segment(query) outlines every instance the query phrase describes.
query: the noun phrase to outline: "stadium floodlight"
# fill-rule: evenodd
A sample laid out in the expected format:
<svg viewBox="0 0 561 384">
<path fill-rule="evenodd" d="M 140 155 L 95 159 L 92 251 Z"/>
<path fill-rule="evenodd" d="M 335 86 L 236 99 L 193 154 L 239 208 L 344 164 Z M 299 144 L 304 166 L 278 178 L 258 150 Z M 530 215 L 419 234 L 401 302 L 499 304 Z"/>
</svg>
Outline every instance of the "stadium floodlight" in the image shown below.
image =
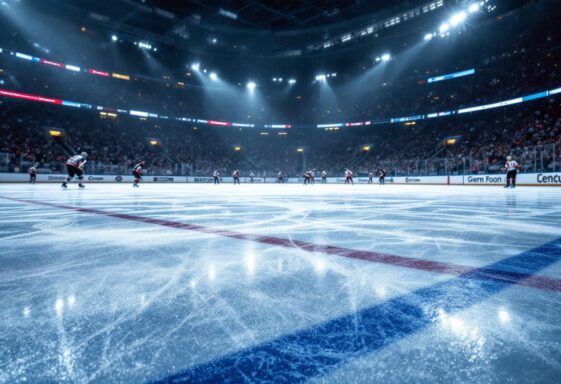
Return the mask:
<svg viewBox="0 0 561 384">
<path fill-rule="evenodd" d="M 248 90 L 250 91 L 254 91 L 256 87 L 256 83 L 252 81 L 249 81 L 246 86 L 247 86 Z"/>
<path fill-rule="evenodd" d="M 142 49 L 146 49 L 150 50 L 152 49 L 152 45 L 148 43 L 144 42 L 138 42 L 138 47 Z"/>
<path fill-rule="evenodd" d="M 212 72 L 209 74 L 209 78 L 214 81 L 217 81 L 218 79 L 218 77 L 216 73 L 215 72 Z"/>
<path fill-rule="evenodd" d="M 424 38 L 425 41 L 429 41 L 433 39 L 432 38 L 435 36 L 431 33 L 429 33 L 425 35 Z"/>
<path fill-rule="evenodd" d="M 290 84 L 295 84 L 296 82 L 296 80 L 294 79 L 289 79 L 288 82 Z"/>
<path fill-rule="evenodd" d="M 387 62 L 391 60 L 391 55 L 388 53 L 381 55 L 381 59 L 383 62 Z"/>
<path fill-rule="evenodd" d="M 326 75 L 324 74 L 320 74 L 316 76 L 315 79 L 317 81 L 325 81 L 326 79 Z"/>
<path fill-rule="evenodd" d="M 200 69 L 200 64 L 198 63 L 193 63 L 192 65 L 191 63 L 191 68 L 193 71 L 197 71 L 197 73 Z"/>
<path fill-rule="evenodd" d="M 478 11 L 479 9 L 479 5 L 478 3 L 474 3 L 469 6 L 468 10 L 470 13 L 474 13 Z"/>
<path fill-rule="evenodd" d="M 444 23 L 442 24 L 441 24 L 439 28 L 439 32 L 442 34 L 448 31 L 449 29 L 449 25 L 448 23 Z"/>
<path fill-rule="evenodd" d="M 118 39 L 117 35 L 113 34 L 111 37 L 112 42 L 113 41 L 117 41 Z"/>
<path fill-rule="evenodd" d="M 273 82 L 277 82 L 277 78 L 273 78 L 273 80 L 272 78 Z"/>
<path fill-rule="evenodd" d="M 463 11 L 462 11 L 453 15 L 450 19 L 450 24 L 454 27 L 462 23 L 466 20 L 467 16 L 467 13 Z"/>
</svg>

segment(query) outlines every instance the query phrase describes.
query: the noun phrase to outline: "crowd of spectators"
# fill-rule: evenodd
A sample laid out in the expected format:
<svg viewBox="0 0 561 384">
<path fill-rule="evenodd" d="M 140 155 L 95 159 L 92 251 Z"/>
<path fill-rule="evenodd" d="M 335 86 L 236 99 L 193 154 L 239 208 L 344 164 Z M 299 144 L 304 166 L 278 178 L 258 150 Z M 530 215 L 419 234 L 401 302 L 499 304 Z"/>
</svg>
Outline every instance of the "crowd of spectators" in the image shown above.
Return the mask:
<svg viewBox="0 0 561 384">
<path fill-rule="evenodd" d="M 249 128 L 241 130 L 230 127 L 194 127 L 175 122 L 163 125 L 125 117 L 109 118 L 90 112 L 61 110 L 53 107 L 8 101 L 2 102 L 0 133 L 0 166 L 3 171 L 24 172 L 29 165 L 37 164 L 41 172 L 56 172 L 62 170 L 69 148 L 76 152 L 85 151 L 89 152 L 88 173 L 128 173 L 134 162 L 146 160 L 148 174 L 173 174 L 206 176 L 217 170 L 227 176 L 236 168 L 246 175 L 252 172 L 260 176 L 273 176 L 280 170 L 291 176 L 300 176 L 304 168 L 325 170 L 331 175 L 340 175 L 346 167 L 351 167 L 358 175 L 384 167 L 391 175 L 482 173 L 500 172 L 506 155 L 514 155 L 523 166 L 523 171 L 552 171 L 561 169 L 561 100 L 554 98 L 482 112 L 418 122 L 414 125 L 390 124 L 367 128 L 349 128 L 332 131 L 317 129 L 293 129 L 283 136 L 272 130 L 263 136 L 263 131 Z M 54 127 L 64 131 L 66 146 L 61 145 L 48 135 L 48 127 Z M 457 138 L 455 145 L 445 145 L 445 139 L 452 136 Z M 158 145 L 150 144 L 151 139 L 157 139 Z M 362 148 L 366 146 L 370 148 L 366 153 Z"/>
</svg>

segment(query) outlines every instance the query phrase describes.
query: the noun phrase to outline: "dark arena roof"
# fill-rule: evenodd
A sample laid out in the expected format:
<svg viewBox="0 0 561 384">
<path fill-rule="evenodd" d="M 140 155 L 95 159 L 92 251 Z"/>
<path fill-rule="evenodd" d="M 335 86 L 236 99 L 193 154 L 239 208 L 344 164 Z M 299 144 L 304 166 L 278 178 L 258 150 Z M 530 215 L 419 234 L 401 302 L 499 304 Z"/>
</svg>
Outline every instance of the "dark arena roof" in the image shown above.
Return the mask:
<svg viewBox="0 0 561 384">
<path fill-rule="evenodd" d="M 333 47 L 330 52 L 337 50 L 346 34 L 361 36 L 361 29 L 364 29 L 366 38 L 354 40 L 367 43 L 373 37 L 407 33 L 467 3 L 463 0 L 420 0 L 398 1 L 394 0 L 316 1 L 234 1 L 114 0 L 109 3 L 95 0 L 68 1 L 60 0 L 43 0 L 36 5 L 42 12 L 96 27 L 109 33 L 120 33 L 120 38 L 145 39 L 179 49 L 206 49 L 214 47 L 230 53 L 250 53 L 256 56 L 293 56 L 320 51 L 326 46 Z M 497 9 L 493 16 L 519 7 L 530 0 L 495 1 Z"/>
</svg>

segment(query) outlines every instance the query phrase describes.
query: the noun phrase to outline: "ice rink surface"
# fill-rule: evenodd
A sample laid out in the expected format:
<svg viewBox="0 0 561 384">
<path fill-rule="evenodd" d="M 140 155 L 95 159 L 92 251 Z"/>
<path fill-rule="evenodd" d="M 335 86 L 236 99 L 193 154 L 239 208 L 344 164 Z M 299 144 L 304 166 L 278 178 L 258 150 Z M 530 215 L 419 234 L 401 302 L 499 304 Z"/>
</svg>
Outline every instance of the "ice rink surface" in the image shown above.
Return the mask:
<svg viewBox="0 0 561 384">
<path fill-rule="evenodd" d="M 73 184 L 65 191 L 55 184 L 0 185 L 0 382 L 123 383 L 183 382 L 378 383 L 561 383 L 561 188 L 523 187 L 511 191 L 496 187 L 365 185 L 183 185 L 146 184 L 135 190 L 129 185 L 88 184 L 84 191 Z"/>
</svg>

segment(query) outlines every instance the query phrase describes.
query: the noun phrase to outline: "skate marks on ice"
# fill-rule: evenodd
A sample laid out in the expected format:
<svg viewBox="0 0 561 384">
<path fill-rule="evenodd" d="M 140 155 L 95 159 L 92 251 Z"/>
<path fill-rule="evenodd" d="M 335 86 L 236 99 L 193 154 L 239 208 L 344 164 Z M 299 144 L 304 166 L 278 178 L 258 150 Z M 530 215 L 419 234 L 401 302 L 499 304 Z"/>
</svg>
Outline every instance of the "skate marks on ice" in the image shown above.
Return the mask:
<svg viewBox="0 0 561 384">
<path fill-rule="evenodd" d="M 277 381 L 308 380 L 331 382 L 403 382 L 407 376 L 422 382 L 438 382 L 437 374 L 446 361 L 451 371 L 440 375 L 452 382 L 508 381 L 529 382 L 531 372 L 543 372 L 537 377 L 547 384 L 557 368 L 560 333 L 555 327 L 561 305 L 557 291 L 532 289 L 515 284 L 528 275 L 557 279 L 561 276 L 560 263 L 534 266 L 534 257 L 522 258 L 514 265 L 496 263 L 559 237 L 559 201 L 556 193 L 532 188 L 485 196 L 481 190 L 469 189 L 381 188 L 367 189 L 332 186 L 305 190 L 296 185 L 285 188 L 241 189 L 222 188 L 209 191 L 208 186 L 142 188 L 132 193 L 124 186 L 89 185 L 85 191 L 18 188 L 0 188 L 0 195 L 181 223 L 245 235 L 282 239 L 295 245 L 288 247 L 82 212 L 4 201 L 5 214 L 0 217 L 0 232 L 15 234 L 33 233 L 32 240 L 20 237 L 0 239 L 7 252 L 0 256 L 0 303 L 4 309 L 2 344 L 9 347 L 0 353 L 2 381 L 39 380 L 86 382 L 147 382 L 208 368 L 207 375 L 199 374 L 200 380 L 210 382 L 232 355 L 239 355 L 241 362 L 261 347 L 327 327 L 341 319 L 354 317 L 354 329 L 323 333 L 326 339 L 334 339 L 334 349 L 316 350 L 306 337 L 259 359 L 258 372 L 244 372 L 246 381 L 259 381 L 271 360 L 270 373 L 279 372 Z M 390 255 L 478 270 L 489 266 L 513 274 L 506 277 L 483 272 L 450 280 L 451 275 L 387 264 L 374 263 L 313 251 L 313 247 L 327 245 L 345 250 Z M 472 294 L 475 298 L 457 311 L 453 305 L 437 309 L 438 299 L 416 292 L 460 279 L 460 287 L 444 286 L 450 300 Z M 394 330 L 382 319 L 394 310 L 396 322 L 410 310 L 400 298 L 425 311 L 429 321 L 413 319 L 413 331 Z M 302 355 L 292 372 L 281 371 L 274 357 L 289 353 L 291 345 Z M 296 369 L 309 355 L 333 355 L 339 358 L 338 362 L 309 360 L 315 368 Z M 359 349 L 342 349 L 337 341 L 345 334 Z M 400 331 L 404 336 L 385 339 L 367 326 L 375 326 L 388 337 Z M 377 321 L 372 308 L 387 305 Z M 495 291 L 494 284 L 505 284 L 506 289 Z M 369 342 L 377 338 L 382 347 Z M 516 367 L 531 367 L 523 373 Z"/>
</svg>

